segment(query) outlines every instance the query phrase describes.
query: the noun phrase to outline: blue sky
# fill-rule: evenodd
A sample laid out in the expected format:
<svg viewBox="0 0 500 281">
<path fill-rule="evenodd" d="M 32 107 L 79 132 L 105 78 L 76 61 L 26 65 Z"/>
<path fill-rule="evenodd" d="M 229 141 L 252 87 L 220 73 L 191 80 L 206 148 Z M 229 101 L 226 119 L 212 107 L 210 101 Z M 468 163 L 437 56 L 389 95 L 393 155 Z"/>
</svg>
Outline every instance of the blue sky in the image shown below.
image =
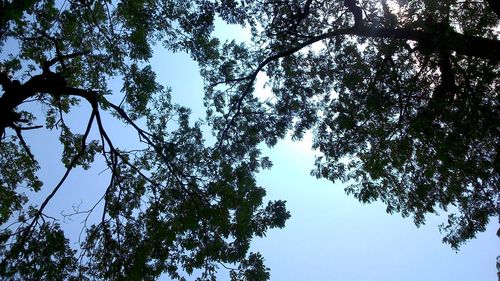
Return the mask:
<svg viewBox="0 0 500 281">
<path fill-rule="evenodd" d="M 457 254 L 447 245 L 441 243 L 441 236 L 436 225 L 444 221 L 446 217 L 432 217 L 424 227 L 416 228 L 411 219 L 385 213 L 385 207 L 380 204 L 364 205 L 344 194 L 342 185 L 316 179 L 308 174 L 313 167 L 314 152 L 310 150 L 310 135 L 301 142 L 281 141 L 272 149 L 264 148 L 264 154 L 269 155 L 275 167 L 258 175 L 258 183 L 266 188 L 268 193 L 267 199 L 285 199 L 292 216 L 284 230 L 270 230 L 266 238 L 254 240 L 252 251 L 258 251 L 264 254 L 267 266 L 271 268 L 271 280 L 279 281 L 292 280 L 337 280 L 341 281 L 374 280 L 428 280 L 496 280 L 495 258 L 500 252 L 500 241 L 495 234 L 499 222 L 493 221 L 486 232 L 462 247 Z M 158 75 L 158 82 L 172 88 L 174 102 L 193 108 L 193 119 L 203 117 L 205 111 L 202 106 L 203 86 L 196 64 L 184 53 L 171 54 L 156 46 L 155 57 L 151 62 Z M 102 163 L 97 162 L 90 171 L 75 171 L 49 206 L 51 213 L 58 214 L 62 211 L 70 212 L 73 205 L 80 205 L 81 211 L 91 206 L 103 192 L 107 183 L 107 173 L 100 173 L 103 169 Z M 28 133 L 27 139 L 42 162 L 41 176 L 49 190 L 65 171 L 60 163 L 60 147 L 53 147 L 58 134 L 48 134 L 43 130 Z M 110 118 L 106 118 L 105 123 L 116 144 L 134 145 L 138 143 L 133 130 Z M 84 106 L 74 111 L 69 120 L 77 127 L 83 127 L 81 121 L 86 119 L 90 111 Z M 77 239 L 81 218 L 75 218 L 72 222 L 64 223 L 64 227 L 68 229 L 70 237 Z M 246 37 L 245 33 L 233 28 L 223 27 L 216 31 L 227 36 L 237 35 Z M 228 275 L 221 275 L 221 280 L 228 280 Z"/>
</svg>

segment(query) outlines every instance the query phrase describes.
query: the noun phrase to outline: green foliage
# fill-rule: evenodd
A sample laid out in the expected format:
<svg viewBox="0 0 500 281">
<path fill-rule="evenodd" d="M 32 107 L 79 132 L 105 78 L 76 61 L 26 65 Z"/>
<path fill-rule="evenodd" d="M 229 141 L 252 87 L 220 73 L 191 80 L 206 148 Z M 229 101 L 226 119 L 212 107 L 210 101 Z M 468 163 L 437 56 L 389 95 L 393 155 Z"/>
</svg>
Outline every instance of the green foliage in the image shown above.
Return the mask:
<svg viewBox="0 0 500 281">
<path fill-rule="evenodd" d="M 0 275 L 13 279 L 86 279 L 153 280 L 164 274 L 176 280 L 186 280 L 186 276 L 199 272 L 199 280 L 214 280 L 219 267 L 229 268 L 231 280 L 267 280 L 271 276 L 260 253 L 248 253 L 252 237 L 264 235 L 269 228 L 282 228 L 289 217 L 284 201 L 262 202 L 266 191 L 255 183 L 255 172 L 272 166 L 268 158 L 261 156 L 259 144 L 273 145 L 289 134 L 299 141 L 308 130 L 314 133 L 313 147 L 320 152 L 312 175 L 350 184 L 344 189 L 365 204 L 379 199 L 387 205 L 387 211 L 413 217 L 416 225 L 424 224 L 426 215 L 443 210 L 450 214 L 443 228 L 446 242 L 455 248 L 485 229 L 490 218 L 499 215 L 499 119 L 498 16 L 488 4 L 457 1 L 396 1 L 397 9 L 383 1 L 237 1 L 233 0 L 165 1 L 136 0 L 116 1 L 63 1 L 22 1 L 22 5 L 6 5 L 0 19 L 0 45 L 5 56 L 0 63 L 0 189 Z M 79 249 L 72 249 L 56 219 L 48 216 L 44 210 L 74 168 L 89 169 L 98 157 L 106 166 L 110 184 L 101 188 L 102 199 L 86 212 L 90 216 L 96 209 L 101 208 L 100 220 L 86 219 Z M 206 144 L 200 122 L 190 123 L 190 109 L 171 103 L 169 85 L 159 85 L 149 63 L 155 43 L 160 43 L 170 51 L 187 51 L 200 66 L 206 85 L 207 122 L 218 142 L 211 148 Z M 26 130 L 41 130 L 34 107 L 43 110 L 46 129 L 59 131 L 65 173 L 55 187 L 43 186 L 36 174 L 40 167 L 24 137 Z M 104 114 L 113 115 L 137 134 L 142 144 L 135 148 L 117 147 L 103 120 Z M 252 43 L 222 42 L 211 35 L 216 19 L 251 28 Z M 258 74 L 267 74 L 272 94 L 266 101 L 253 94 Z M 78 130 L 64 121 L 73 108 L 80 105 L 89 112 Z M 48 197 L 34 207 L 25 193 L 43 190 Z M 109 81 L 124 81 L 119 94 L 107 85 Z M 7 42 L 18 50 L 6 49 Z"/>
<path fill-rule="evenodd" d="M 124 82 L 122 91 L 125 93 L 125 99 L 130 109 L 130 117 L 134 120 L 141 116 L 146 115 L 148 100 L 156 93 L 161 92 L 162 87 L 155 82 L 156 76 L 152 70 L 151 66 L 147 66 L 142 69 L 138 68 L 137 64 L 132 64 L 128 73 L 124 77 Z"/>
<path fill-rule="evenodd" d="M 61 127 L 61 134 L 59 138 L 60 141 L 63 146 L 63 152 L 61 156 L 61 161 L 67 168 L 71 165 L 76 166 L 80 166 L 86 170 L 90 168 L 91 163 L 93 163 L 96 153 L 101 152 L 102 148 L 97 140 L 93 140 L 89 142 L 86 142 L 86 148 L 82 147 L 82 143 L 84 140 L 84 136 L 80 134 L 73 134 L 67 126 L 63 124 Z M 83 149 L 82 155 L 78 157 L 78 161 L 75 162 L 73 161 Z"/>
<path fill-rule="evenodd" d="M 309 1 L 279 1 L 266 4 L 250 0 L 246 6 L 252 16 L 247 20 L 253 25 L 253 46 L 243 47 L 230 43 L 221 47 L 219 59 L 205 66 L 202 72 L 208 81 L 206 99 L 210 119 L 223 149 L 234 152 L 265 142 L 271 146 L 289 133 L 299 140 L 308 129 L 314 133 L 313 148 L 320 152 L 312 174 L 317 177 L 347 183 L 345 191 L 365 203 L 381 201 L 386 204 L 388 213 L 398 212 L 405 216 L 412 216 L 417 226 L 425 223 L 426 214 L 442 211 L 449 214 L 449 220 L 440 228 L 446 235 L 443 241 L 455 248 L 485 229 L 491 217 L 499 216 L 500 184 L 498 147 L 500 132 L 498 47 L 499 18 L 486 3 L 472 3 L 460 1 L 400 1 L 389 6 L 385 1 L 351 1 L 355 7 L 363 9 L 363 18 L 353 26 L 354 10 L 342 1 L 331 2 Z M 266 100 L 260 100 L 254 94 L 253 85 L 259 72 L 267 75 L 273 94 Z M 481 53 L 473 53 L 468 48 L 483 48 Z"/>
<path fill-rule="evenodd" d="M 70 249 L 68 239 L 64 238 L 64 233 L 57 223 L 44 223 L 26 239 L 22 234 L 17 234 L 17 239 L 26 243 L 23 245 L 18 244 L 12 247 L 7 252 L 5 246 L 0 247 L 0 253 L 7 258 L 0 263 L 0 275 L 4 278 L 11 280 L 38 280 L 42 279 L 59 280 L 78 280 L 77 261 L 75 257 L 76 251 Z"/>
<path fill-rule="evenodd" d="M 283 201 L 264 203 L 265 190 L 255 183 L 255 172 L 272 165 L 255 147 L 249 146 L 230 154 L 205 144 L 200 122 L 190 123 L 190 110 L 172 103 L 168 87 L 159 84 L 148 61 L 152 55 L 152 44 L 161 43 L 170 51 L 186 51 L 202 65 L 219 59 L 219 40 L 211 37 L 215 18 L 219 16 L 230 23 L 244 24 L 248 15 L 240 1 L 167 1 L 131 0 L 111 3 L 107 1 L 65 1 L 39 0 L 19 7 L 2 16 L 1 43 L 19 48 L 1 48 L 0 81 L 3 90 L 0 99 L 0 225 L 0 276 L 16 280 L 154 280 L 164 274 L 181 281 L 197 271 L 200 280 L 214 280 L 218 269 L 235 265 L 238 269 L 229 273 L 245 280 L 267 280 L 270 276 L 259 253 L 248 253 L 252 237 L 263 236 L 269 228 L 282 228 L 289 217 Z M 80 248 L 74 249 L 56 218 L 46 213 L 45 206 L 56 203 L 51 200 L 63 185 L 70 172 L 78 168 L 89 169 L 97 161 L 104 162 L 110 183 L 100 189 L 102 196 L 92 209 L 65 215 L 71 217 L 83 213 L 86 217 L 82 234 L 79 238 Z M 24 136 L 28 130 L 43 131 L 42 127 L 59 133 L 59 141 L 62 148 L 61 159 L 66 171 L 56 186 L 43 186 L 37 176 L 38 164 Z M 113 136 L 103 121 L 105 114 L 114 116 L 128 126 L 143 144 L 135 148 L 115 146 Z M 79 105 L 88 112 L 77 126 L 65 119 Z M 30 195 L 41 190 L 47 196 L 35 206 Z M 107 85 L 109 81 L 123 81 L 120 93 Z M 40 109 L 45 117 L 45 126 L 41 126 L 36 118 Z M 103 210 L 96 220 L 96 210 Z"/>
<path fill-rule="evenodd" d="M 251 253 L 248 259 L 241 263 L 240 268 L 239 266 L 238 271 L 234 270 L 231 271 L 231 281 L 235 281 L 266 280 L 270 277 L 269 273 L 267 272 L 268 268 L 264 268 L 263 261 L 263 257 L 259 254 Z"/>
</svg>

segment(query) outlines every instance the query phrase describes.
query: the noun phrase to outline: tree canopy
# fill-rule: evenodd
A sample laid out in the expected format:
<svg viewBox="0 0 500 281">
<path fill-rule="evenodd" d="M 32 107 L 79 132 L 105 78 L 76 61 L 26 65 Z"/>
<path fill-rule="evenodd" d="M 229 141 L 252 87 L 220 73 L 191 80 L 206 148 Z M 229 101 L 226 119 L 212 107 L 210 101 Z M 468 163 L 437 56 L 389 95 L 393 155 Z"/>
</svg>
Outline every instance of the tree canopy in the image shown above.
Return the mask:
<svg viewBox="0 0 500 281">
<path fill-rule="evenodd" d="M 266 280 L 270 276 L 259 253 L 248 253 L 251 239 L 274 227 L 282 227 L 289 216 L 283 201 L 273 201 L 263 206 L 264 189 L 256 185 L 255 173 L 271 165 L 258 149 L 261 142 L 271 146 L 289 133 L 299 141 L 308 130 L 314 132 L 313 148 L 319 152 L 312 175 L 348 184 L 345 190 L 366 204 L 378 200 L 387 204 L 387 212 L 412 216 L 417 225 L 425 223 L 425 215 L 443 210 L 449 215 L 442 227 L 445 242 L 456 248 L 483 230 L 492 217 L 500 217 L 499 171 L 500 121 L 499 78 L 500 42 L 498 37 L 500 10 L 496 1 L 439 0 L 251 1 L 222 0 L 176 1 L 133 0 L 123 1 L 20 1 L 2 2 L 0 17 L 0 37 L 2 45 L 0 115 L 1 253 L 0 275 L 18 279 L 155 279 L 163 273 L 180 280 L 197 268 L 203 272 L 199 280 L 213 280 L 218 267 L 230 267 L 231 280 Z M 88 169 L 98 155 L 107 163 L 110 185 L 103 187 L 101 200 L 89 212 L 102 211 L 101 220 L 85 227 L 85 236 L 80 249 L 72 249 L 58 221 L 43 212 L 75 167 Z M 187 51 L 199 65 L 206 84 L 207 121 L 217 141 L 213 146 L 204 140 L 201 123 L 189 123 L 189 109 L 171 103 L 169 88 L 158 84 L 149 62 L 153 43 L 161 43 L 170 51 Z M 39 118 L 24 105 L 32 101 L 45 111 L 45 129 L 59 131 L 66 170 L 56 187 L 44 186 L 37 176 L 38 162 L 23 135 L 30 130 L 43 130 Z M 106 111 L 135 130 L 143 144 L 137 149 L 118 148 L 101 120 Z M 216 18 L 251 29 L 252 42 L 221 41 L 211 35 Z M 65 115 L 79 104 L 90 108 L 83 133 L 65 124 Z M 256 93 L 255 83 L 259 74 L 266 74 L 271 95 L 265 100 Z M 41 205 L 32 207 L 24 191 L 51 190 Z M 118 93 L 107 84 L 112 79 L 121 79 L 123 88 Z"/>
<path fill-rule="evenodd" d="M 444 211 L 449 219 L 440 228 L 446 235 L 443 240 L 455 249 L 483 230 L 492 217 L 500 217 L 500 158 L 498 151 L 500 143 L 499 76 L 500 43 L 498 36 L 500 10 L 495 1 L 387 1 L 315 1 L 271 1 L 247 3 L 246 9 L 251 11 L 248 21 L 253 28 L 253 47 L 230 42 L 223 46 L 224 55 L 215 62 L 206 63 L 204 70 L 208 81 L 206 101 L 209 106 L 209 117 L 218 135 L 220 148 L 230 151 L 237 150 L 241 144 L 250 145 L 264 141 L 271 146 L 290 131 L 294 139 L 301 139 L 306 131 L 312 130 L 314 137 L 313 148 L 320 152 L 313 173 L 316 177 L 347 183 L 345 191 L 365 203 L 379 200 L 386 204 L 388 213 L 400 213 L 404 216 L 412 216 L 417 226 L 424 223 L 426 214 Z M 265 73 L 272 95 L 266 100 L 257 98 L 253 86 L 259 73 Z"/>
<path fill-rule="evenodd" d="M 60 1 L 2 1 L 1 26 L 2 55 L 0 81 L 2 92 L 0 99 L 1 122 L 0 175 L 1 192 L 0 222 L 2 226 L 0 233 L 0 276 L 15 280 L 55 280 L 72 279 L 153 280 L 162 274 L 181 280 L 196 270 L 200 271 L 200 280 L 214 280 L 218 267 L 231 267 L 230 274 L 232 280 L 266 280 L 269 274 L 259 253 L 248 253 L 250 242 L 254 236 L 263 236 L 268 228 L 282 227 L 289 216 L 282 200 L 263 204 L 264 189 L 256 185 L 254 173 L 270 164 L 256 148 L 250 148 L 241 154 L 224 154 L 206 144 L 199 123 L 189 123 L 189 109 L 171 103 L 169 89 L 155 82 L 155 74 L 147 61 L 152 55 L 152 43 L 161 42 L 168 50 L 189 52 L 195 59 L 211 56 L 218 41 L 210 37 L 216 15 L 227 20 L 238 17 L 238 11 L 223 3 L 180 1 Z M 103 212 L 98 221 L 85 221 L 80 249 L 72 249 L 60 222 L 43 211 L 63 185 L 71 171 L 78 167 L 88 169 L 99 155 L 106 164 L 110 183 L 102 188 L 102 197 L 87 213 Z M 44 129 L 59 131 L 63 151 L 61 159 L 67 169 L 56 186 L 44 186 L 37 176 L 38 162 L 24 136 L 30 130 Z M 116 147 L 102 119 L 104 112 L 111 113 L 137 132 L 141 145 L 133 149 Z M 78 105 L 88 108 L 88 117 L 83 118 L 84 131 L 77 131 L 65 122 L 66 115 Z M 40 205 L 32 205 L 25 193 L 36 192 L 48 188 L 48 195 Z M 44 111 L 45 122 L 39 120 L 25 103 L 34 103 Z M 123 88 L 118 93 L 107 84 L 112 79 L 121 79 Z"/>
</svg>

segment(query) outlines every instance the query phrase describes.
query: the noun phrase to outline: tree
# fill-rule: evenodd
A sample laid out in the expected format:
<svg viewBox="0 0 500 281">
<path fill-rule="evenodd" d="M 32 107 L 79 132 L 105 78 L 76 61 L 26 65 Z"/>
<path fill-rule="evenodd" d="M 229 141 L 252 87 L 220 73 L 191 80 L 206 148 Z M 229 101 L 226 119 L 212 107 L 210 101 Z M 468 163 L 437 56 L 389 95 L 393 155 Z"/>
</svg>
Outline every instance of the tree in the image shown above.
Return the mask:
<svg viewBox="0 0 500 281">
<path fill-rule="evenodd" d="M 252 236 L 263 236 L 269 227 L 282 227 L 289 214 L 280 200 L 261 208 L 265 190 L 255 184 L 254 174 L 270 164 L 257 147 L 263 142 L 271 146 L 290 132 L 298 140 L 310 129 L 315 133 L 314 148 L 321 152 L 312 175 L 350 184 L 345 190 L 366 204 L 378 199 L 387 204 L 387 211 L 413 217 L 417 225 L 425 223 L 425 215 L 442 209 L 449 213 L 444 241 L 456 248 L 482 231 L 492 216 L 499 216 L 499 128 L 498 65 L 500 45 L 497 36 L 499 13 L 497 1 L 373 0 L 318 1 L 314 0 L 252 1 L 219 0 L 175 1 L 132 0 L 116 2 L 67 1 L 60 3 L 48 1 L 14 1 L 5 3 L 0 16 L 1 43 L 17 42 L 19 50 L 1 62 L 0 130 L 2 137 L 0 180 L 2 184 L 0 274 L 15 279 L 119 279 L 154 279 L 163 273 L 180 280 L 195 269 L 202 269 L 201 280 L 213 280 L 218 267 L 230 267 L 231 280 L 264 280 L 270 278 L 260 253 L 247 253 Z M 60 224 L 43 211 L 75 167 L 89 168 L 97 155 L 102 155 L 111 177 L 100 202 L 89 213 L 102 208 L 101 220 L 87 228 L 81 249 L 71 249 Z M 205 144 L 200 123 L 189 124 L 189 110 L 171 103 L 169 90 L 156 83 L 148 60 L 152 55 L 151 44 L 160 41 L 171 51 L 186 51 L 198 62 L 206 82 L 207 119 L 217 139 L 215 146 Z M 33 113 L 23 106 L 33 100 L 45 110 L 47 130 L 59 130 L 66 172 L 41 205 L 31 207 L 23 193 L 24 186 L 33 191 L 45 188 L 35 174 L 39 166 L 23 136 L 27 131 L 42 130 Z M 102 121 L 102 112 L 110 112 L 134 129 L 143 143 L 139 149 L 117 148 Z M 253 44 L 223 43 L 210 35 L 215 17 L 252 29 Z M 82 133 L 77 133 L 64 122 L 65 115 L 78 104 L 89 106 L 89 119 Z M 264 101 L 255 94 L 254 84 L 259 73 L 266 73 L 273 95 Z M 112 92 L 106 82 L 113 78 L 123 79 L 122 94 Z M 41 245 L 48 245 L 46 253 L 37 252 Z M 92 130 L 97 131 L 97 139 L 91 139 Z"/>
<path fill-rule="evenodd" d="M 412 216 L 417 226 L 425 223 L 425 215 L 443 210 L 449 218 L 440 228 L 446 234 L 443 240 L 455 249 L 483 230 L 492 217 L 500 217 L 500 157 L 498 153 L 500 142 L 500 122 L 499 77 L 500 44 L 498 33 L 500 12 L 497 1 L 376 0 L 314 1 L 285 0 L 281 1 L 246 1 L 244 6 L 249 12 L 246 20 L 252 29 L 253 46 L 228 42 L 221 47 L 222 56 L 203 64 L 203 73 L 208 82 L 206 99 L 210 121 L 218 136 L 218 146 L 223 151 L 242 151 L 241 146 L 254 146 L 263 141 L 271 146 L 291 132 L 293 139 L 300 139 L 308 129 L 314 133 L 313 148 L 321 153 L 312 172 L 316 177 L 348 183 L 345 191 L 365 203 L 379 200 L 386 204 L 388 213 L 400 212 L 404 217 Z M 266 74 L 272 94 L 264 101 L 255 94 L 254 84 L 260 72 Z"/>
<path fill-rule="evenodd" d="M 172 51 L 187 51 L 198 62 L 217 55 L 217 40 L 210 37 L 216 15 L 229 22 L 242 22 L 240 9 L 234 9 L 233 1 L 154 1 L 150 0 L 102 1 L 3 1 L 0 10 L 0 39 L 2 51 L 0 78 L 2 93 L 0 100 L 0 225 L 0 276 L 13 280 L 92 280 L 97 279 L 152 280 L 163 274 L 181 280 L 196 269 L 201 271 L 199 280 L 214 280 L 218 267 L 237 267 L 230 270 L 231 280 L 266 280 L 270 276 L 259 253 L 247 253 L 253 236 L 263 236 L 269 228 L 282 227 L 289 216 L 283 201 L 273 201 L 262 207 L 265 189 L 256 185 L 254 176 L 257 171 L 270 165 L 254 146 L 238 154 L 225 154 L 205 143 L 200 123 L 189 124 L 189 109 L 171 103 L 169 90 L 155 82 L 155 74 L 147 61 L 152 55 L 151 45 L 159 41 Z M 105 163 L 110 183 L 102 188 L 102 198 L 89 210 L 78 210 L 86 216 L 80 249 L 72 249 L 58 219 L 44 212 L 72 171 L 78 168 L 88 169 L 99 155 Z M 45 129 L 59 131 L 63 152 L 60 159 L 67 168 L 56 187 L 44 186 L 37 176 L 39 165 L 24 135 Z M 118 148 L 102 120 L 103 114 L 112 114 L 135 131 L 142 144 L 135 148 Z M 76 105 L 89 109 L 83 132 L 78 132 L 64 121 Z M 41 204 L 33 206 L 25 192 L 37 192 L 44 189 L 48 195 Z M 107 85 L 111 79 L 121 79 L 123 86 L 119 94 Z M 41 121 L 34 108 L 42 108 L 46 121 Z M 97 212 L 102 212 L 98 221 L 88 220 Z"/>
</svg>

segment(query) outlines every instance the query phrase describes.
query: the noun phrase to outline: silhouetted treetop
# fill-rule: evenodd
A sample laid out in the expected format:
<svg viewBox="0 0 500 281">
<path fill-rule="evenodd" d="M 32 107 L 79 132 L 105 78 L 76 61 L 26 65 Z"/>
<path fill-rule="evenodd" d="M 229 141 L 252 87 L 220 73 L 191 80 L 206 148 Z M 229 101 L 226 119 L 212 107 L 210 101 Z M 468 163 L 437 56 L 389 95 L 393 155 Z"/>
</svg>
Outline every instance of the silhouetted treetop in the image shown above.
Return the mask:
<svg viewBox="0 0 500 281">
<path fill-rule="evenodd" d="M 267 280 L 270 276 L 260 253 L 249 253 L 251 238 L 264 236 L 269 228 L 282 228 L 289 216 L 283 201 L 262 202 L 266 191 L 255 182 L 255 173 L 272 165 L 268 158 L 261 155 L 260 144 L 272 146 L 288 135 L 299 141 L 307 131 L 314 133 L 313 147 L 318 154 L 312 175 L 346 183 L 345 191 L 365 203 L 379 200 L 387 205 L 387 211 L 413 217 L 416 225 L 424 224 L 426 215 L 443 211 L 449 218 L 442 226 L 445 241 L 455 248 L 482 231 L 492 217 L 500 217 L 500 157 L 499 66 L 500 54 L 498 1 L 418 0 L 286 0 L 274 1 L 232 0 L 163 1 L 145 0 L 105 1 L 67 0 L 11 1 L 2 1 L 0 8 L 0 139 L 0 276 L 14 280 L 39 279 L 98 280 L 153 280 L 164 274 L 181 281 L 194 272 L 199 273 L 199 280 L 215 280 L 218 268 L 228 269 L 231 280 Z M 150 61 L 153 57 L 153 44 L 162 44 L 167 51 L 186 52 L 198 63 L 206 85 L 207 120 L 189 122 L 190 109 L 172 103 L 169 85 L 159 85 Z M 97 161 L 104 163 L 109 180 L 91 207 L 65 216 L 83 216 L 83 228 L 78 249 L 73 249 L 61 223 L 46 210 L 76 168 L 88 169 Z M 58 132 L 63 170 L 55 186 L 44 186 L 38 176 L 39 160 L 26 135 L 47 133 L 47 129 Z M 243 27 L 252 34 L 252 42 L 222 41 L 212 35 L 216 18 Z M 138 147 L 119 147 L 103 117 L 111 115 L 122 122 L 138 139 Z M 77 105 L 86 113 L 78 127 L 65 122 Z M 207 144 L 201 127 L 208 123 L 216 139 L 215 145 Z M 28 194 L 41 191 L 46 195 L 42 201 L 34 204 Z M 267 90 L 255 89 L 256 79 L 265 79 Z"/>
<path fill-rule="evenodd" d="M 150 64 L 153 43 L 163 44 L 168 51 L 187 51 L 196 61 L 203 61 L 216 56 L 218 40 L 210 36 L 216 16 L 232 23 L 242 23 L 243 10 L 234 6 L 233 1 L 151 1 L 147 0 L 109 1 L 2 1 L 0 9 L 0 83 L 2 91 L 0 100 L 0 277 L 12 280 L 154 280 L 163 274 L 181 281 L 196 271 L 200 280 L 214 280 L 219 268 L 228 268 L 231 280 L 266 280 L 270 276 L 260 253 L 249 253 L 251 238 L 264 235 L 269 228 L 282 227 L 289 216 L 283 201 L 262 202 L 266 191 L 255 183 L 254 175 L 257 171 L 270 165 L 256 147 L 249 147 L 239 154 L 223 154 L 205 144 L 200 122 L 192 123 L 189 119 L 190 110 L 172 103 L 170 89 L 156 82 L 156 75 Z M 77 209 L 63 218 L 55 217 L 45 207 L 57 203 L 55 198 L 76 168 L 89 169 L 96 160 L 103 164 L 110 183 L 95 189 L 99 193 L 97 202 L 84 202 L 90 209 Z M 37 151 L 31 151 L 30 141 L 36 141 L 38 134 L 47 134 L 46 130 L 57 131 L 62 148 L 61 160 L 66 170 L 52 172 L 61 179 L 53 186 L 44 186 L 38 176 L 39 162 Z M 102 120 L 111 114 L 122 121 L 137 139 L 137 147 L 117 147 L 113 129 Z M 69 216 L 83 221 L 81 237 L 65 237 L 64 226 L 60 222 Z M 88 113 L 79 117 L 81 128 L 65 122 L 77 105 Z M 28 194 L 40 191 L 47 196 L 36 205 Z M 50 151 L 58 151 L 56 142 L 45 144 Z M 77 187 L 83 193 L 90 192 L 83 183 Z M 121 83 L 121 90 L 107 84 Z M 74 250 L 75 241 L 80 247 Z"/>
<path fill-rule="evenodd" d="M 426 214 L 442 211 L 450 216 L 441 228 L 446 235 L 443 240 L 455 248 L 485 229 L 490 218 L 500 215 L 499 179 L 500 159 L 498 152 L 500 142 L 499 79 L 500 42 L 498 37 L 499 19 L 496 1 L 405 1 L 372 1 L 246 1 L 253 38 L 252 46 L 228 41 L 221 49 L 222 56 L 206 64 L 203 73 L 208 81 L 206 100 L 210 117 L 217 134 L 221 150 L 233 151 L 243 144 L 254 145 L 263 141 L 271 146 L 291 132 L 293 139 L 301 139 L 306 131 L 312 131 L 314 136 L 313 148 L 319 152 L 312 175 L 349 184 L 345 191 L 365 203 L 379 200 L 386 204 L 388 213 L 398 212 L 405 216 L 412 216 L 417 225 L 424 223 Z M 254 85 L 259 74 L 265 74 L 270 94 L 264 98 L 255 92 Z"/>
</svg>

